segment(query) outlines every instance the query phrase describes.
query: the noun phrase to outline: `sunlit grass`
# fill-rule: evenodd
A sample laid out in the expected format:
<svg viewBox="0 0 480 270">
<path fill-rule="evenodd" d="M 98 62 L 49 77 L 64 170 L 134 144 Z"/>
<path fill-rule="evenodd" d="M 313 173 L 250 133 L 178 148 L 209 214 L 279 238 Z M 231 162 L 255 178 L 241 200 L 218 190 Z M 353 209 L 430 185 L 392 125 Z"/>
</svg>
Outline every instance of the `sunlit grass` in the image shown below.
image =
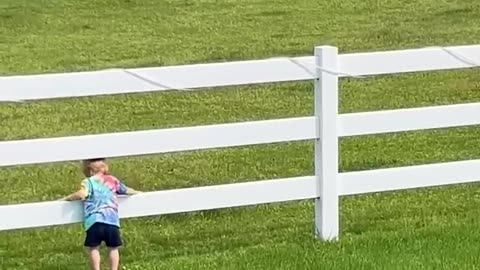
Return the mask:
<svg viewBox="0 0 480 270">
<path fill-rule="evenodd" d="M 436 45 L 476 44 L 480 33 L 480 1 L 418 1 L 280 1 L 266 0 L 232 1 L 225 0 L 209 1 L 100 0 L 96 1 L 52 0 L 3 0 L 0 4 L 0 74 L 15 74 L 87 70 L 114 67 L 152 66 L 286 56 L 311 55 L 314 45 L 336 45 L 343 52 L 412 48 Z M 475 269 L 479 264 L 478 257 L 480 234 L 477 229 L 480 195 L 476 185 L 459 186 L 350 197 L 341 199 L 341 240 L 333 244 L 321 243 L 313 237 L 313 207 L 311 202 L 294 203 L 125 220 L 122 231 L 126 244 L 122 258 L 125 269 Z M 8 104 L 0 104 L 0 140 L 87 134 L 311 115 L 313 111 L 312 86 L 310 82 L 232 88 L 190 93 L 155 93 Z M 113 171 L 131 186 L 148 191 L 304 175 L 313 173 L 313 145 L 309 142 L 295 143 L 116 159 L 111 160 Z M 341 81 L 340 112 L 352 112 L 480 101 L 480 78 L 476 69 L 466 71 L 422 73 Z M 347 171 L 479 158 L 480 128 L 473 127 L 345 139 L 341 141 L 341 171 Z M 82 250 L 83 233 L 79 225 L 5 232 L 0 233 L 0 269 L 86 269 Z M 0 172 L 0 204 L 42 201 L 56 199 L 75 189 L 81 179 L 76 163 L 55 164 L 2 168 Z"/>
</svg>

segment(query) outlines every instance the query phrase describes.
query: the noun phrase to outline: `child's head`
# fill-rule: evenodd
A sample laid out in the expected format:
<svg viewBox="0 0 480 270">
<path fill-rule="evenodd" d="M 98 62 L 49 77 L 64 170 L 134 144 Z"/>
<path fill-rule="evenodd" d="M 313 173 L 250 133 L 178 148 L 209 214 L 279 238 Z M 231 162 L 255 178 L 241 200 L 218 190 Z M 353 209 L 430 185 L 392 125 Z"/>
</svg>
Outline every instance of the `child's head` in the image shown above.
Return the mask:
<svg viewBox="0 0 480 270">
<path fill-rule="evenodd" d="M 86 177 L 89 177 L 98 174 L 108 174 L 109 172 L 107 163 L 105 158 L 94 158 L 96 159 L 91 159 L 85 160 L 81 163 L 83 164 L 82 170 Z"/>
</svg>

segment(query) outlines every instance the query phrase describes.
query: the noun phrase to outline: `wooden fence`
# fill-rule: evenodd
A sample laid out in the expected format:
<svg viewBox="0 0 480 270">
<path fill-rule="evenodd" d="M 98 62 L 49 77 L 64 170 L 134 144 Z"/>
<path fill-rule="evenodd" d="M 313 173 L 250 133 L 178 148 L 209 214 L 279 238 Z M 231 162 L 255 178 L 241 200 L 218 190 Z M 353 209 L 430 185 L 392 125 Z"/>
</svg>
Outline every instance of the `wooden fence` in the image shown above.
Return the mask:
<svg viewBox="0 0 480 270">
<path fill-rule="evenodd" d="M 338 78 L 479 67 L 480 59 L 480 45 L 441 48 L 437 47 L 408 50 L 346 54 L 338 54 L 337 48 L 329 46 L 316 47 L 314 56 L 180 66 L 113 70 L 71 73 L 0 77 L 0 101 L 21 101 L 157 91 L 185 90 L 194 91 L 215 87 L 293 81 L 313 80 L 315 84 L 315 115 L 307 117 L 154 130 L 55 138 L 4 141 L 0 142 L 0 167 L 77 160 L 96 157 L 119 157 L 294 141 L 315 140 L 315 173 L 309 176 L 242 183 L 151 192 L 120 199 L 121 218 L 148 216 L 278 202 L 315 199 L 315 218 L 318 237 L 327 240 L 337 239 L 339 232 L 338 196 L 472 182 L 480 178 L 480 160 L 475 160 L 341 173 L 338 172 L 338 141 L 340 137 L 475 125 L 480 124 L 480 103 L 476 103 L 383 111 L 342 114 L 338 114 Z M 76 223 L 82 220 L 81 203 L 54 201 L 0 206 L 0 230 L 6 230 Z"/>
</svg>

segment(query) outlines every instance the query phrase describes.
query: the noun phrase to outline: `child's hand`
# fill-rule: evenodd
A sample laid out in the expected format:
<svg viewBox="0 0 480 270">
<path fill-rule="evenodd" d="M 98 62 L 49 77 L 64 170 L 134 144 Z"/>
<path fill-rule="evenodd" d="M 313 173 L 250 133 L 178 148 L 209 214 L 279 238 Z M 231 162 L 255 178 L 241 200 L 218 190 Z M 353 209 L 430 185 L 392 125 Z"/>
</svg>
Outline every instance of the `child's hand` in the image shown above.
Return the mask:
<svg viewBox="0 0 480 270">
<path fill-rule="evenodd" d="M 135 195 L 143 193 L 144 192 L 140 191 L 134 190 L 131 195 Z"/>
<path fill-rule="evenodd" d="M 127 195 L 134 195 L 138 194 L 143 193 L 143 192 L 135 190 L 135 189 L 127 187 Z"/>
</svg>

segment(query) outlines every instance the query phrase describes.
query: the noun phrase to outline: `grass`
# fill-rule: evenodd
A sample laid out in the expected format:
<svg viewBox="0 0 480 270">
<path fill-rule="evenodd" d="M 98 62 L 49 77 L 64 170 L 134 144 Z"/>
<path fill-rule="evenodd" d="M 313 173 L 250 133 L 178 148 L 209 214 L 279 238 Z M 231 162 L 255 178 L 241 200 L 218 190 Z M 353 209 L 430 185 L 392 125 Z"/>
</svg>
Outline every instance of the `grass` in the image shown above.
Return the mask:
<svg viewBox="0 0 480 270">
<path fill-rule="evenodd" d="M 86 70 L 114 67 L 150 66 L 311 54 L 315 45 L 328 44 L 338 46 L 342 52 L 367 51 L 443 45 L 476 44 L 480 33 L 480 2 L 439 0 L 333 1 L 282 0 L 210 1 L 99 0 L 94 2 L 67 0 L 1 0 L 0 5 L 0 73 L 4 75 Z M 341 199 L 341 240 L 336 243 L 321 243 L 313 237 L 313 207 L 311 202 L 303 202 L 125 220 L 122 227 L 126 244 L 122 257 L 124 269 L 474 269 L 479 267 L 478 226 L 480 191 L 475 184 L 348 197 Z M 244 87 L 192 93 L 155 93 L 9 104 L 0 104 L 0 140 L 72 135 L 311 115 L 313 111 L 312 86 L 307 82 Z M 312 174 L 313 170 L 313 149 L 310 142 L 295 143 L 116 159 L 112 160 L 113 171 L 131 186 L 148 191 Z M 360 80 L 341 80 L 341 113 L 480 101 L 480 80 L 477 70 L 464 71 L 421 73 L 397 76 L 384 76 Z M 341 171 L 348 171 L 479 158 L 480 127 L 472 127 L 342 139 L 341 144 Z M 81 245 L 83 233 L 79 225 L 0 232 L 0 269 L 86 269 Z M 30 202 L 56 199 L 75 189 L 81 179 L 76 163 L 55 164 L 3 168 L 0 172 L 0 204 Z"/>
</svg>

